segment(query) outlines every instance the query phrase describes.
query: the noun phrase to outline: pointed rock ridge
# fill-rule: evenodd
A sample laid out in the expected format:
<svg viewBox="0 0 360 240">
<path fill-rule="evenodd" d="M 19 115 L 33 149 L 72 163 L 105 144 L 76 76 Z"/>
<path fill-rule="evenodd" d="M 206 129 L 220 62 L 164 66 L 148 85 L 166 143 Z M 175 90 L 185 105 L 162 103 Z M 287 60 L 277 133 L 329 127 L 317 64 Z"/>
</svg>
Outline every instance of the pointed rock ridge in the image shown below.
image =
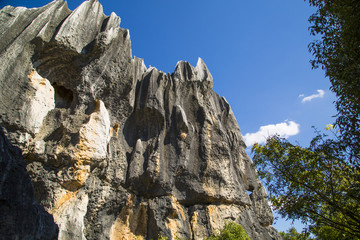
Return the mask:
<svg viewBox="0 0 360 240">
<path fill-rule="evenodd" d="M 190 81 L 194 79 L 194 69 L 189 62 L 183 61 L 179 61 L 176 65 L 175 70 L 173 74 L 175 80 L 182 81 Z"/>
<path fill-rule="evenodd" d="M 110 16 L 105 19 L 102 27 L 101 31 L 105 31 L 109 30 L 113 28 L 117 28 L 119 27 L 121 22 L 121 18 L 118 16 L 113 12 L 112 12 Z"/>
<path fill-rule="evenodd" d="M 113 12 L 112 11 L 111 15 L 104 20 L 101 29 L 101 34 L 98 35 L 97 39 L 99 43 L 103 43 L 104 45 L 108 45 L 112 42 L 111 41 L 117 37 L 120 30 L 119 26 L 120 26 L 121 19 Z"/>
<path fill-rule="evenodd" d="M 47 29 L 58 27 L 59 22 L 58 19 L 62 20 L 72 12 L 67 7 L 67 3 L 61 0 L 56 0 L 41 8 L 33 8 L 29 9 L 22 7 L 15 8 L 11 6 L 7 6 L 1 9 L 0 22 L 0 38 L 2 43 L 0 47 L 0 54 L 7 51 L 12 51 L 8 48 L 15 43 L 18 43 L 18 47 L 22 47 L 24 43 L 33 38 L 40 32 L 44 36 Z"/>
<path fill-rule="evenodd" d="M 144 73 L 147 72 L 147 69 L 143 59 L 137 57 L 133 57 L 132 62 L 133 63 L 134 75 L 137 80 L 139 80 Z"/>
<path fill-rule="evenodd" d="M 46 13 L 51 15 L 50 16 L 49 20 L 44 26 L 39 33 L 37 37 L 41 38 L 44 42 L 50 42 L 56 29 L 58 26 L 59 22 L 60 22 L 66 17 L 71 14 L 71 10 L 69 10 L 69 9 L 66 2 L 61 0 L 56 0 L 52 2 L 53 4 Z"/>
<path fill-rule="evenodd" d="M 195 72 L 197 77 L 195 77 L 201 81 L 206 81 L 213 82 L 213 79 L 211 74 L 203 60 L 199 57 L 197 63 L 196 67 L 195 68 Z"/>
<path fill-rule="evenodd" d="M 172 75 L 176 80 L 181 81 L 197 81 L 205 83 L 207 83 L 211 89 L 213 86 L 213 79 L 211 74 L 203 60 L 199 57 L 195 69 L 189 62 L 183 61 L 179 61 L 176 66 L 175 69 L 174 73 Z"/>
<path fill-rule="evenodd" d="M 96 0 L 90 0 L 82 3 L 79 7 L 74 10 L 71 14 L 64 22 L 56 35 L 55 40 L 65 46 L 75 50 L 76 52 L 81 53 L 84 47 L 91 43 L 95 38 L 100 31 L 104 21 L 106 17 L 103 12 L 103 8 L 101 4 Z M 112 23 L 115 21 L 113 19 Z"/>
</svg>

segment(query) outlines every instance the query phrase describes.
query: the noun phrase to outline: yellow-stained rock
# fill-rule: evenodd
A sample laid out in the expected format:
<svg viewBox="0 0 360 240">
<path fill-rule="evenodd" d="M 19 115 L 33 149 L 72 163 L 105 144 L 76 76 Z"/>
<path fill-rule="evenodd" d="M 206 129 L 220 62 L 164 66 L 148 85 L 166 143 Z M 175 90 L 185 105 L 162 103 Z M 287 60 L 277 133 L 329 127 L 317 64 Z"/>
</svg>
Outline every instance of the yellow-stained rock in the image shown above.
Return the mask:
<svg viewBox="0 0 360 240">
<path fill-rule="evenodd" d="M 147 203 L 143 202 L 135 206 L 136 197 L 133 195 L 131 195 L 128 200 L 125 207 L 122 210 L 111 227 L 110 232 L 110 240 L 142 240 L 146 238 L 147 232 L 147 218 L 148 220 L 147 211 Z"/>
<path fill-rule="evenodd" d="M 76 195 L 77 192 L 75 192 L 64 190 L 58 198 L 56 199 L 54 207 L 48 211 L 54 216 L 56 222 L 56 220 L 57 216 L 62 212 L 63 208 L 64 208 L 71 203 Z"/>
<path fill-rule="evenodd" d="M 96 105 L 95 111 L 90 115 L 90 119 L 80 130 L 80 142 L 76 146 L 75 154 L 77 159 L 82 162 L 87 163 L 101 159 L 105 158 L 107 154 L 107 145 L 110 139 L 110 123 L 109 114 L 104 104 L 101 100 L 97 100 Z"/>
</svg>

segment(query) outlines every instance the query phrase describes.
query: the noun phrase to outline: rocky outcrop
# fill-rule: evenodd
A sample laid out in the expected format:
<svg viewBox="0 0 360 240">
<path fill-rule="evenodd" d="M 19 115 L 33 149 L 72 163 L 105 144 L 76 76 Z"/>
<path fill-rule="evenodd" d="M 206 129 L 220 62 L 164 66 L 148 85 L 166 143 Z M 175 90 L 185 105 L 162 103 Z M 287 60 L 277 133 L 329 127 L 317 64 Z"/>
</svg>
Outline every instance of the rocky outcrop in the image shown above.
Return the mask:
<svg viewBox="0 0 360 240">
<path fill-rule="evenodd" d="M 24 161 L 20 149 L 11 145 L 0 127 L 0 213 L 0 239 L 47 239 L 52 240 L 57 239 L 58 233 L 58 227 L 55 223 L 53 217 L 48 213 L 44 209 L 41 205 L 37 204 L 34 198 L 32 182 L 26 170 Z"/>
<path fill-rule="evenodd" d="M 245 145 L 235 118 L 227 101 L 212 90 L 213 79 L 204 62 L 200 58 L 195 68 L 186 62 L 178 62 L 173 74 L 166 74 L 154 68 L 146 68 L 142 59 L 132 57 L 129 31 L 119 27 L 120 18 L 113 13 L 109 16 L 104 15 L 100 3 L 95 0 L 86 1 L 72 12 L 62 0 L 56 0 L 41 8 L 30 9 L 7 6 L 0 11 L 0 58 L 0 123 L 11 142 L 22 149 L 28 172 L 33 180 L 35 198 L 53 217 L 59 228 L 59 239 L 155 239 L 160 232 L 172 239 L 202 239 L 215 230 L 223 227 L 226 221 L 240 222 L 252 239 L 281 239 L 271 225 L 273 220 L 272 212 L 266 201 L 266 193 L 252 166 L 252 162 L 245 152 Z"/>
</svg>

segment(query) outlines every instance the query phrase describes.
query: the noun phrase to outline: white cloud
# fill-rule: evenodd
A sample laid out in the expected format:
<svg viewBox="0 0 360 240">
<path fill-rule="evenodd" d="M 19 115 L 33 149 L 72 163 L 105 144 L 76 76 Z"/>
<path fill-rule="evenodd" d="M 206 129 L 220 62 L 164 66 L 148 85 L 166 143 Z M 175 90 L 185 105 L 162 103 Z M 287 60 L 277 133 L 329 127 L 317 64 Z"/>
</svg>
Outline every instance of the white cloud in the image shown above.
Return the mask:
<svg viewBox="0 0 360 240">
<path fill-rule="evenodd" d="M 244 139 L 247 146 L 251 146 L 255 143 L 259 143 L 260 144 L 265 143 L 267 138 L 276 134 L 280 136 L 280 137 L 287 138 L 291 136 L 297 135 L 300 132 L 299 127 L 300 125 L 293 121 L 287 121 L 280 123 L 276 124 L 272 124 L 264 126 L 261 126 L 257 132 L 255 133 L 249 133 L 245 134 Z"/>
<path fill-rule="evenodd" d="M 316 91 L 319 93 L 308 96 L 304 97 L 306 96 L 304 94 L 300 94 L 299 97 L 302 98 L 302 103 L 308 102 L 309 100 L 309 102 L 314 99 L 317 98 L 323 98 L 325 94 L 325 91 L 320 89 Z"/>
</svg>

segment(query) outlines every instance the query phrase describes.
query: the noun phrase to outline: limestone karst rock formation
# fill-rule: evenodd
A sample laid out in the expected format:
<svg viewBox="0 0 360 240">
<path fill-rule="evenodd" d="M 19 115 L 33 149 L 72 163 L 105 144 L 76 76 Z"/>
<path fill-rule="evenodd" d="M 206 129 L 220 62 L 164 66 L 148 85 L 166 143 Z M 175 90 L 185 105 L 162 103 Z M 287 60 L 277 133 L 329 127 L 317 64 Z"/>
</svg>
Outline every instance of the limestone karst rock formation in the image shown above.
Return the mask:
<svg viewBox="0 0 360 240">
<path fill-rule="evenodd" d="M 186 62 L 178 61 L 173 74 L 166 74 L 154 68 L 146 68 L 143 60 L 132 56 L 130 39 L 128 30 L 120 28 L 120 18 L 113 13 L 106 17 L 98 0 L 86 1 L 73 11 L 69 10 L 65 1 L 56 0 L 43 7 L 31 9 L 7 6 L 0 11 L 0 124 L 10 142 L 21 149 L 26 165 L 26 169 L 32 180 L 35 198 L 53 217 L 59 229 L 58 239 L 156 239 L 159 232 L 173 239 L 202 239 L 223 226 L 226 221 L 241 223 L 252 239 L 282 239 L 272 226 L 273 216 L 266 199 L 266 193 L 252 166 L 252 162 L 245 152 L 245 146 L 237 122 L 227 101 L 212 90 L 213 79 L 204 62 L 200 58 L 195 68 Z M 0 182 L 0 197 L 4 195 L 3 182 Z M 0 218 L 1 225 L 6 217 L 2 214 Z M 5 202 L 0 198 L 1 209 Z M 5 166 L 0 171 L 9 171 Z"/>
<path fill-rule="evenodd" d="M 55 223 L 51 215 L 44 210 L 45 209 L 34 200 L 33 187 L 29 176 L 26 171 L 25 164 L 20 149 L 11 145 L 0 127 L 0 211 L 1 215 L 0 220 L 0 239 L 56 239 L 58 232 L 58 227 Z"/>
</svg>

